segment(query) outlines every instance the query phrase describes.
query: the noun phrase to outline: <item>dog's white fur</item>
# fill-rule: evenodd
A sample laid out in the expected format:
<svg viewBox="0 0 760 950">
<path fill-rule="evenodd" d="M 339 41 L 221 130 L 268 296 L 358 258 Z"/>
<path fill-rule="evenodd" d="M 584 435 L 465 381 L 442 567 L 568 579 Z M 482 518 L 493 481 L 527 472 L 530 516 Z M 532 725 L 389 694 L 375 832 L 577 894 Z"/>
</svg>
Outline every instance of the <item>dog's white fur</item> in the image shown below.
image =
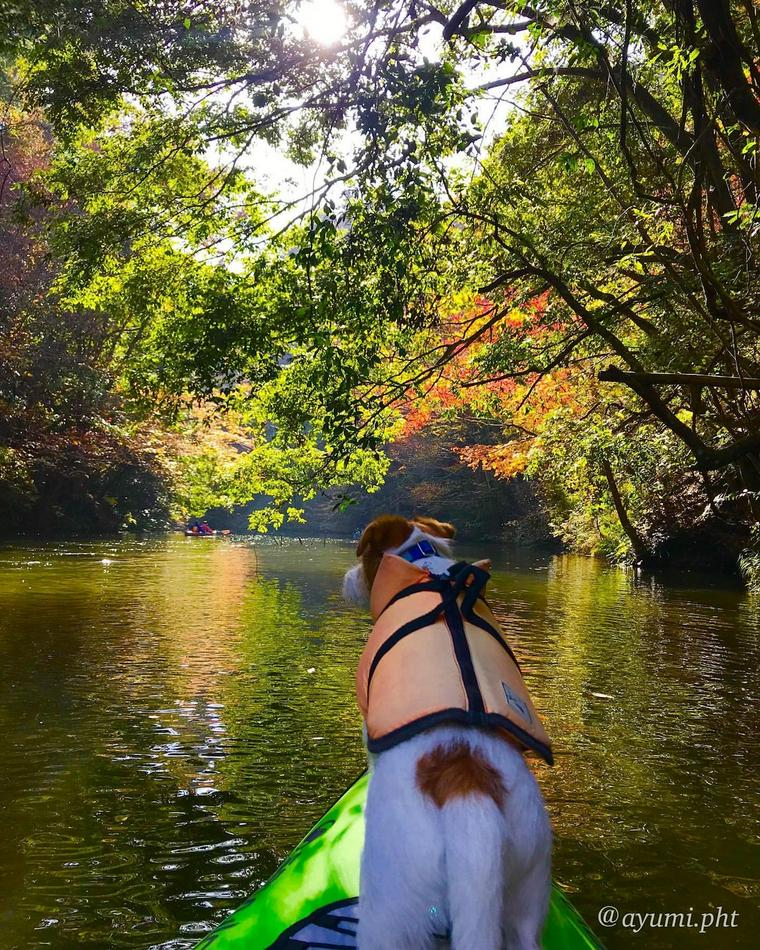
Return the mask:
<svg viewBox="0 0 760 950">
<path fill-rule="evenodd" d="M 362 564 L 361 563 L 346 572 L 343 581 L 343 597 L 348 603 L 361 606 L 366 606 L 369 601 L 369 591 L 365 577 Z"/>
<path fill-rule="evenodd" d="M 539 788 L 517 747 L 492 732 L 452 724 L 433 728 L 370 758 L 371 778 L 367 799 L 365 844 L 362 856 L 358 938 L 358 950 L 431 950 L 445 945 L 435 936 L 450 932 L 452 950 L 537 950 L 549 902 L 552 839 L 549 820 Z M 490 797 L 474 796 L 450 800 L 440 809 L 416 786 L 417 761 L 438 747 L 464 742 L 483 756 L 500 775 L 506 794 L 501 810 Z M 367 602 L 369 592 L 361 564 L 347 573 L 343 592 L 354 602 Z M 424 536 L 449 557 L 449 543 L 415 528 L 413 535 L 391 553 L 399 553 Z"/>
</svg>

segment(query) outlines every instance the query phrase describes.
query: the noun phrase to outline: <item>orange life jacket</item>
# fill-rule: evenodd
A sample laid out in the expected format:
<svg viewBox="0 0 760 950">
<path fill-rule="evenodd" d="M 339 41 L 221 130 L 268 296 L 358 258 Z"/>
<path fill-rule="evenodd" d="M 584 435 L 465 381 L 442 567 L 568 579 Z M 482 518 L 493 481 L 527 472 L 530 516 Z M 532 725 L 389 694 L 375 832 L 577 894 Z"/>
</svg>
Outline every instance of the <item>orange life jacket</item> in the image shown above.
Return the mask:
<svg viewBox="0 0 760 950">
<path fill-rule="evenodd" d="M 458 564 L 451 568 L 448 576 L 434 576 L 396 555 L 384 555 L 371 590 L 370 605 L 375 624 L 359 663 L 356 681 L 358 703 L 366 723 L 369 751 L 381 752 L 434 725 L 450 722 L 495 729 L 524 749 L 536 752 L 552 765 L 551 744 L 533 706 L 517 662 L 500 627 L 481 595 L 490 575 L 474 565 Z"/>
</svg>

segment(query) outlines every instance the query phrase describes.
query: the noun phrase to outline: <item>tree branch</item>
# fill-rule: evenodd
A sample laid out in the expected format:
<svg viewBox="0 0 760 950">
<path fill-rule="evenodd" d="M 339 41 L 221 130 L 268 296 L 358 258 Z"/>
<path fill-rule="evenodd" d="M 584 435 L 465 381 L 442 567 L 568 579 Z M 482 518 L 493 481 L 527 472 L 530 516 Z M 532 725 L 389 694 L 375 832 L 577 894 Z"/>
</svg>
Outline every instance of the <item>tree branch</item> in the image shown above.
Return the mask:
<svg viewBox="0 0 760 950">
<path fill-rule="evenodd" d="M 665 372 L 626 372 L 615 366 L 611 366 L 597 374 L 600 381 L 628 383 L 629 381 L 657 385 L 672 385 L 722 388 L 723 389 L 760 390 L 760 378 L 754 378 L 693 373 Z"/>
</svg>

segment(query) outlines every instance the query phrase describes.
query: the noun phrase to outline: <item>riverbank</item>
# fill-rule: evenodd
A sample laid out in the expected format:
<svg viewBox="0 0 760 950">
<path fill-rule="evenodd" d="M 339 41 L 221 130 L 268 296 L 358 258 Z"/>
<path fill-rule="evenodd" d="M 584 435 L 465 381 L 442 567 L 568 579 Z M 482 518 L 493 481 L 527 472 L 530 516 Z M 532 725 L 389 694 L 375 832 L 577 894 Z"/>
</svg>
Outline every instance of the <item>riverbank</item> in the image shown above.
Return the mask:
<svg viewBox="0 0 760 950">
<path fill-rule="evenodd" d="M 155 451 L 134 439 L 128 438 L 114 427 L 56 433 L 47 431 L 19 433 L 0 447 L 0 536 L 63 536 L 77 533 L 111 535 L 127 527 L 143 530 L 163 528 L 168 523 L 172 484 Z"/>
</svg>

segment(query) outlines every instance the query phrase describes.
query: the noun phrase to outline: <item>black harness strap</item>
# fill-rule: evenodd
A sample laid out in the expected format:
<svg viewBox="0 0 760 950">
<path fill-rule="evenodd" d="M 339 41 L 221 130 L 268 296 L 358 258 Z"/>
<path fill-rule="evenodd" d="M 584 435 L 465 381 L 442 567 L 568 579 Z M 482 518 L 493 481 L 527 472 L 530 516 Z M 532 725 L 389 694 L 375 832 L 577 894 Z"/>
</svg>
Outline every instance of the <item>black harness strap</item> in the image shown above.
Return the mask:
<svg viewBox="0 0 760 950">
<path fill-rule="evenodd" d="M 520 665 L 510 646 L 504 638 L 490 623 L 480 616 L 473 610 L 470 616 L 466 616 L 467 621 L 478 627 L 492 636 L 507 652 L 521 673 Z"/>
<path fill-rule="evenodd" d="M 460 673 L 467 698 L 467 707 L 472 725 L 485 725 L 485 706 L 478 682 L 469 645 L 464 628 L 463 611 L 459 606 L 456 599 L 446 597 L 444 601 L 444 615 L 451 637 L 456 660 Z"/>
<path fill-rule="evenodd" d="M 404 624 L 386 639 L 374 656 L 368 674 L 368 686 L 381 659 L 399 642 L 412 633 L 436 622 L 443 613 L 453 639 L 455 654 L 462 673 L 470 708 L 474 712 L 483 711 L 483 705 L 463 627 L 463 619 L 488 633 L 504 648 L 519 669 L 519 665 L 510 647 L 498 630 L 474 611 L 478 599 L 484 600 L 482 594 L 490 575 L 485 570 L 466 562 L 458 562 L 449 569 L 449 576 L 436 576 L 429 580 L 408 586 L 393 596 L 381 613 L 401 599 L 419 592 L 430 591 L 440 593 L 441 603 L 426 613 Z M 458 597 L 464 593 L 462 604 L 458 605 Z"/>
<path fill-rule="evenodd" d="M 429 591 L 442 592 L 446 589 L 448 585 L 445 578 L 435 577 L 430 580 L 411 585 L 396 593 L 388 602 L 378 616 L 382 616 L 394 603 L 407 596 L 420 592 Z"/>
<path fill-rule="evenodd" d="M 444 605 L 443 601 L 430 611 L 404 624 L 388 637 L 380 647 L 373 658 L 368 675 L 368 684 L 371 683 L 376 667 L 382 658 L 401 640 L 413 632 L 435 623 L 443 611 Z"/>
<path fill-rule="evenodd" d="M 458 562 L 449 569 L 448 575 L 432 576 L 430 580 L 410 585 L 395 594 L 381 611 L 380 615 L 400 599 L 418 592 L 431 591 L 442 593 L 442 600 L 452 596 L 455 601 L 465 588 L 470 577 L 474 579 L 467 589 L 468 595 L 463 602 L 463 611 L 471 611 L 472 606 L 479 597 L 482 599 L 482 592 L 490 576 L 486 571 L 466 562 Z"/>
</svg>

